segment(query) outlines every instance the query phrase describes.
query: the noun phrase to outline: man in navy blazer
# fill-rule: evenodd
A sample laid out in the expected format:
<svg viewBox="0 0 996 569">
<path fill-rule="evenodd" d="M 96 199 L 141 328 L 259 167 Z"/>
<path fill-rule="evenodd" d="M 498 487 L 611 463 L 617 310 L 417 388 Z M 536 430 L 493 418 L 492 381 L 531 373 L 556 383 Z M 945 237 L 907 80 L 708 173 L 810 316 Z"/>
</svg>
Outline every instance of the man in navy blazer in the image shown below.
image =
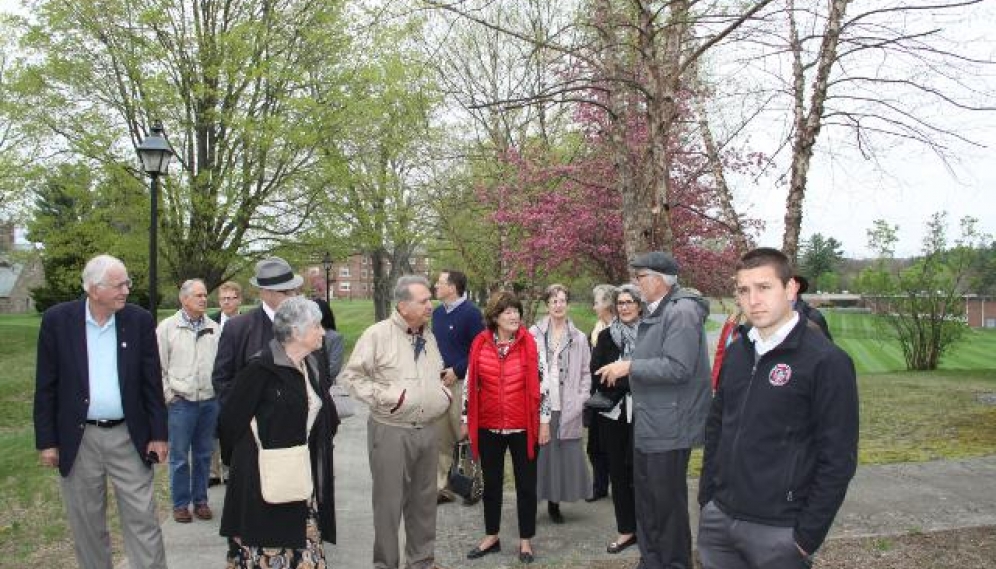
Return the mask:
<svg viewBox="0 0 996 569">
<path fill-rule="evenodd" d="M 167 412 L 164 399 L 154 320 L 148 312 L 126 302 L 131 283 L 123 262 L 106 254 L 91 258 L 82 273 L 86 299 L 58 304 L 44 313 L 38 339 L 34 409 L 36 444 L 42 466 L 60 468 L 62 494 L 80 568 L 107 569 L 113 567 L 106 518 L 106 479 L 113 483 L 121 515 L 126 553 L 131 567 L 166 569 L 165 552 L 155 507 L 151 463 L 167 460 Z"/>
</svg>

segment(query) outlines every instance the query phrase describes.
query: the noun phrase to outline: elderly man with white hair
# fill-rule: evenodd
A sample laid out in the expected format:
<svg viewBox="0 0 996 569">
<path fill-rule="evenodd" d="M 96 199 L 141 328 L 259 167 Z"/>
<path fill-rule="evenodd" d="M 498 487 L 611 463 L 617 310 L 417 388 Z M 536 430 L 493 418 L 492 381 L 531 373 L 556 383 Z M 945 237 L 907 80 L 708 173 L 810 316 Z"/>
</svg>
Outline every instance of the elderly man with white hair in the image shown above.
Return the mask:
<svg viewBox="0 0 996 569">
<path fill-rule="evenodd" d="M 436 530 L 438 443 L 436 420 L 448 410 L 453 395 L 442 379 L 443 360 L 432 331 L 427 327 L 433 310 L 432 297 L 428 280 L 423 276 L 410 275 L 400 277 L 394 290 L 395 309 L 390 316 L 366 329 L 357 342 L 349 360 L 339 379 L 356 397 L 369 405 L 370 415 L 367 425 L 369 461 L 373 485 L 372 499 L 374 528 L 373 569 L 398 569 L 401 562 L 398 531 L 403 516 L 406 533 L 406 569 L 428 569 L 434 567 Z"/>
<path fill-rule="evenodd" d="M 687 469 L 692 447 L 703 444 L 705 421 L 709 411 L 711 376 L 704 324 L 709 313 L 708 302 L 695 291 L 678 287 L 678 264 L 670 254 L 657 251 L 638 256 L 630 265 L 634 271 L 634 283 L 638 286 L 646 305 L 631 358 L 606 365 L 595 372 L 609 385 L 628 374 L 633 404 L 633 472 L 637 525 L 637 535 L 641 558 L 638 569 L 690 569 L 692 565 L 690 524 L 688 514 Z"/>
<path fill-rule="evenodd" d="M 171 491 L 174 522 L 189 523 L 193 520 L 189 506 L 193 505 L 193 515 L 202 520 L 211 520 L 214 515 L 209 506 L 207 491 L 213 442 L 219 409 L 211 379 L 221 326 L 205 316 L 208 294 L 204 281 L 190 278 L 181 285 L 179 293 L 181 308 L 172 316 L 161 322 L 157 328 L 158 345 L 163 377 L 164 396 L 169 410 L 170 471 Z"/>
<path fill-rule="evenodd" d="M 167 422 L 153 316 L 148 311 L 126 302 L 132 283 L 124 264 L 114 256 L 100 255 L 89 260 L 81 275 L 86 298 L 58 304 L 43 313 L 37 346 L 36 385 L 34 404 L 35 439 L 41 465 L 59 469 L 67 520 L 73 536 L 78 566 L 84 569 L 107 569 L 112 567 L 111 541 L 106 519 L 108 479 L 116 492 L 125 552 L 131 568 L 167 569 L 165 551 L 155 506 L 152 464 L 168 459 Z"/>
</svg>

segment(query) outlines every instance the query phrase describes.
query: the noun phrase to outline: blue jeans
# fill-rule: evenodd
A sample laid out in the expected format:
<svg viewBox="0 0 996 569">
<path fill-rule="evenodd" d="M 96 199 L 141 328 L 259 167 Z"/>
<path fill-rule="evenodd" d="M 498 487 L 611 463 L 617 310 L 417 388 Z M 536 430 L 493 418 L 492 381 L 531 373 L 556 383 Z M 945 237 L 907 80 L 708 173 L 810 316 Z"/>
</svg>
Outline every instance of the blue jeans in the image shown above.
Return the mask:
<svg viewBox="0 0 996 569">
<path fill-rule="evenodd" d="M 172 500 L 174 509 L 188 507 L 192 501 L 195 505 L 207 503 L 207 490 L 214 435 L 220 407 L 216 399 L 201 401 L 192 401 L 176 398 L 169 405 L 169 416 L 168 421 L 170 450 L 169 455 Z"/>
</svg>

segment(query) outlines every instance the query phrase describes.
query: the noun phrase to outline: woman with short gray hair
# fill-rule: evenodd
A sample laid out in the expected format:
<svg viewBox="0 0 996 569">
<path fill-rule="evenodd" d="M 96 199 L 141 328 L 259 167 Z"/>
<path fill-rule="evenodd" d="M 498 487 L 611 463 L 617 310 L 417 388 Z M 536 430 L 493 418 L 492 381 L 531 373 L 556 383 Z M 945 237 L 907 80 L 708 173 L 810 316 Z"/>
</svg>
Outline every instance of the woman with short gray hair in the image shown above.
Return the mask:
<svg viewBox="0 0 996 569">
<path fill-rule="evenodd" d="M 223 458 L 231 467 L 220 531 L 239 545 L 234 559 L 229 559 L 229 566 L 244 569 L 281 566 L 288 568 L 325 566 L 322 541 L 335 543 L 332 440 L 339 422 L 329 391 L 331 384 L 311 353 L 321 348 L 324 335 L 321 312 L 317 304 L 303 297 L 291 297 L 282 302 L 274 316 L 274 340 L 238 374 L 218 423 Z M 258 444 L 250 426 L 253 419 L 257 422 L 258 438 L 264 449 L 283 448 L 305 444 L 309 447 L 314 491 L 311 499 L 279 504 L 266 503 L 261 494 L 258 464 Z"/>
</svg>

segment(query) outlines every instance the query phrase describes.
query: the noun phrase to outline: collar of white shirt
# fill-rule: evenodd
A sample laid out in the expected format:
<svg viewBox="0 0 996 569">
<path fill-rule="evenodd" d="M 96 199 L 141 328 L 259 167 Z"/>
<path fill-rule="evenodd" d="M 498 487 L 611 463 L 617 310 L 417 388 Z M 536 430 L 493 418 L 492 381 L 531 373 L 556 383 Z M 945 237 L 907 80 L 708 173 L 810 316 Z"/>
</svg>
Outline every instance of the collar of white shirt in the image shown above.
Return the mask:
<svg viewBox="0 0 996 569">
<path fill-rule="evenodd" d="M 762 356 L 775 348 L 782 343 L 799 321 L 799 313 L 794 311 L 790 320 L 777 329 L 769 338 L 763 339 L 756 328 L 751 328 L 748 333 L 748 337 L 754 344 L 756 352 L 758 357 Z"/>
</svg>

